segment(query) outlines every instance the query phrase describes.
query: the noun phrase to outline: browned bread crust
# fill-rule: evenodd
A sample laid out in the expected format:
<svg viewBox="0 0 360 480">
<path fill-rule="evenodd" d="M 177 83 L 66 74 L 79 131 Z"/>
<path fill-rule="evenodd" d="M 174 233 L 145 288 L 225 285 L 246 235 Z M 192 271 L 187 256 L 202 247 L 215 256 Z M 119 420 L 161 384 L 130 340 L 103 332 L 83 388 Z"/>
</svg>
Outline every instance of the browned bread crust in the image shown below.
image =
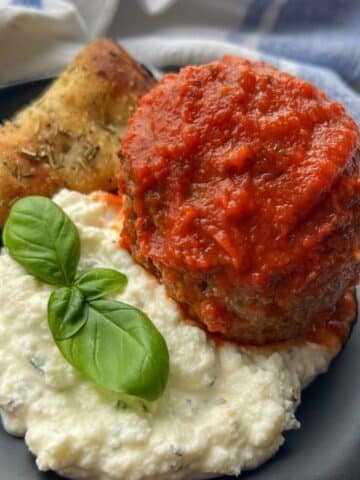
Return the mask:
<svg viewBox="0 0 360 480">
<path fill-rule="evenodd" d="M 86 193 L 99 189 L 109 191 L 115 190 L 117 185 L 116 179 L 119 169 L 118 151 L 121 138 L 127 127 L 128 119 L 136 107 L 140 97 L 153 86 L 155 82 L 151 75 L 146 71 L 113 41 L 106 39 L 98 39 L 88 44 L 69 65 L 61 75 L 39 99 L 16 115 L 13 120 L 5 123 L 0 129 L 0 226 L 4 221 L 14 200 L 26 195 L 37 194 L 50 196 L 63 187 Z"/>
</svg>

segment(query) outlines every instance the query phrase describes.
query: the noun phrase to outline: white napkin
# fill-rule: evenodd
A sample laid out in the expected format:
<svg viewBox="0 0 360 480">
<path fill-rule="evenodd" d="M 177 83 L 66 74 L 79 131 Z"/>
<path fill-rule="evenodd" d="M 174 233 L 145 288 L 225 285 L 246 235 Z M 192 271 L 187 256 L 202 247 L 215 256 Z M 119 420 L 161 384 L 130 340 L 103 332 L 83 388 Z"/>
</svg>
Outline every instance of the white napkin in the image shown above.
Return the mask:
<svg viewBox="0 0 360 480">
<path fill-rule="evenodd" d="M 164 11 L 177 1 L 178 0 L 139 0 L 139 3 L 148 14 L 153 15 L 161 13 Z"/>
<path fill-rule="evenodd" d="M 58 74 L 88 40 L 105 34 L 116 13 L 127 0 L 0 0 L 0 87 L 19 82 L 51 76 Z M 152 15 L 162 12 L 176 0 L 138 0 L 146 14 Z"/>
</svg>

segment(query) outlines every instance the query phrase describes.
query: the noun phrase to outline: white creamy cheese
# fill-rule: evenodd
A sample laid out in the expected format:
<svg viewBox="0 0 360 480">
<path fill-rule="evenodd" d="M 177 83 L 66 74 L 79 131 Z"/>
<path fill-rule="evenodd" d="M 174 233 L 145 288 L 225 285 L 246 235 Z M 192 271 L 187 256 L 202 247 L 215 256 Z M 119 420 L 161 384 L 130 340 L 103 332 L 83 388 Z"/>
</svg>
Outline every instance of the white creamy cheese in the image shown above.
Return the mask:
<svg viewBox="0 0 360 480">
<path fill-rule="evenodd" d="M 170 378 L 164 396 L 155 403 L 124 399 L 113 393 L 102 390 L 81 377 L 63 358 L 54 343 L 47 325 L 47 300 L 52 289 L 30 276 L 3 251 L 0 260 L 0 406 L 5 429 L 17 435 L 23 435 L 41 470 L 53 469 L 68 477 L 108 479 L 184 479 L 216 476 L 222 474 L 238 474 L 241 470 L 255 467 L 273 455 L 283 442 L 282 432 L 299 426 L 294 414 L 300 398 L 301 389 L 318 374 L 325 371 L 334 353 L 318 345 L 310 344 L 274 353 L 253 353 L 227 342 L 217 347 L 200 329 L 185 323 L 179 310 L 155 279 L 134 262 L 128 253 L 118 247 L 118 233 L 112 229 L 103 204 L 81 194 L 63 190 L 54 199 L 69 214 L 79 229 L 82 246 L 80 269 L 97 266 L 116 268 L 127 275 L 129 282 L 125 292 L 115 297 L 138 307 L 145 311 L 166 339 L 170 354 Z"/>
</svg>

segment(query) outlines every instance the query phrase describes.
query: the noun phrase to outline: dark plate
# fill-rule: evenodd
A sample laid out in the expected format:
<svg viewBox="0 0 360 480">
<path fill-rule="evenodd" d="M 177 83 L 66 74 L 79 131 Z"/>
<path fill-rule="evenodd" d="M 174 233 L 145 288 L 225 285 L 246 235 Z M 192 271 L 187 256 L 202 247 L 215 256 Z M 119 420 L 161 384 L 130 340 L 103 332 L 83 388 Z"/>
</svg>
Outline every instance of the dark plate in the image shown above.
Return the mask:
<svg viewBox="0 0 360 480">
<path fill-rule="evenodd" d="M 251 472 L 244 473 L 240 478 L 255 480 L 360 480 L 360 324 L 354 328 L 351 338 L 346 347 L 333 363 L 328 373 L 320 377 L 304 392 L 302 403 L 297 412 L 297 416 L 303 425 L 300 430 L 285 433 L 286 442 L 277 454 L 263 466 Z M 55 480 L 61 478 L 53 473 L 42 473 L 37 470 L 33 458 L 28 452 L 22 439 L 17 439 L 7 435 L 0 427 L 0 480 Z M 0 92 L 0 120 L 4 120 L 13 114 L 15 110 L 28 102 L 49 84 L 49 80 L 11 87 Z"/>
</svg>

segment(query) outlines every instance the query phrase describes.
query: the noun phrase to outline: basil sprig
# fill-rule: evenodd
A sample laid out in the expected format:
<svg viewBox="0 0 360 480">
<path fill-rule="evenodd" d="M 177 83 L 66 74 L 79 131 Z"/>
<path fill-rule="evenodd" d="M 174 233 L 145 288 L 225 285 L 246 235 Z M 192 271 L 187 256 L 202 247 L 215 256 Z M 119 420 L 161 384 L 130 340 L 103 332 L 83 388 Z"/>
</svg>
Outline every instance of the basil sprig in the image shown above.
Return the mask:
<svg viewBox="0 0 360 480">
<path fill-rule="evenodd" d="M 84 376 L 96 384 L 113 391 L 140 397 L 147 400 L 155 400 L 161 396 L 165 388 L 169 373 L 169 354 L 165 340 L 147 316 L 141 311 L 130 305 L 103 297 L 123 290 L 127 284 L 127 277 L 118 271 L 107 268 L 94 268 L 76 275 L 80 254 L 80 240 L 77 228 L 63 210 L 48 198 L 37 196 L 29 196 L 18 201 L 13 205 L 3 231 L 3 241 L 11 257 L 23 266 L 25 270 L 43 282 L 60 287 L 51 293 L 48 304 L 48 323 L 55 342 L 65 359 Z"/>
</svg>

